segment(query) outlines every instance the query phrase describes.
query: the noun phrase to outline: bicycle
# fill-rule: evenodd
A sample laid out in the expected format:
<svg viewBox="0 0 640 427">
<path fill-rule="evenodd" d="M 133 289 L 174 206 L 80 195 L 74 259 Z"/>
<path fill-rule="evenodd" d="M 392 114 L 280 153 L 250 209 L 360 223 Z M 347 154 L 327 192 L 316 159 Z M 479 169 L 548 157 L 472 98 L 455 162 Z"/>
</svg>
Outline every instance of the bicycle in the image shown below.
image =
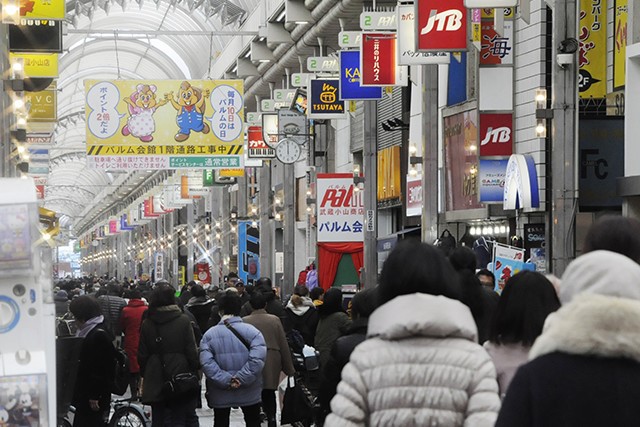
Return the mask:
<svg viewBox="0 0 640 427">
<path fill-rule="evenodd" d="M 140 402 L 128 398 L 112 400 L 110 404 L 111 407 L 110 412 L 111 416 L 107 424 L 110 427 L 149 427 L 151 424 L 150 414 Z M 59 427 L 72 427 L 73 421 L 73 416 L 75 413 L 75 409 L 72 405 L 67 414 L 62 421 Z"/>
</svg>

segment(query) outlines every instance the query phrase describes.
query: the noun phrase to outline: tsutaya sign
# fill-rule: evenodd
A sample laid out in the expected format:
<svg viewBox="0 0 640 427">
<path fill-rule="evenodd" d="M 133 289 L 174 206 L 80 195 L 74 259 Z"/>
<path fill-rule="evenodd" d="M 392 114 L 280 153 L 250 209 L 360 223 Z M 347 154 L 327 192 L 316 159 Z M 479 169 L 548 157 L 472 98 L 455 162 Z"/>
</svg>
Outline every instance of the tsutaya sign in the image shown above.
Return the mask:
<svg viewBox="0 0 640 427">
<path fill-rule="evenodd" d="M 539 194 L 538 179 L 534 160 L 530 155 L 512 154 L 507 165 L 505 180 L 503 205 L 505 210 L 509 210 L 525 208 L 535 208 L 539 207 Z"/>
<path fill-rule="evenodd" d="M 353 174 L 317 174 L 317 198 L 319 202 L 317 206 L 317 242 L 363 242 L 364 207 L 362 193 L 354 190 Z"/>
</svg>

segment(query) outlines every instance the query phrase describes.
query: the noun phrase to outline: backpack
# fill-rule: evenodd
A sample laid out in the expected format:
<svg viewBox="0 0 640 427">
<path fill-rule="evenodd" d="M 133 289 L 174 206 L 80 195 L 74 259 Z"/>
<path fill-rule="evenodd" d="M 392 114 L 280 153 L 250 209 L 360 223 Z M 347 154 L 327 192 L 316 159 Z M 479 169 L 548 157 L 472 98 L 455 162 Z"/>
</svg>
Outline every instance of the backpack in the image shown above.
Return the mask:
<svg viewBox="0 0 640 427">
<path fill-rule="evenodd" d="M 121 396 L 125 394 L 130 382 L 129 357 L 123 348 L 114 348 L 114 366 L 113 379 L 111 391 L 114 394 Z"/>
<path fill-rule="evenodd" d="M 305 283 L 308 290 L 310 291 L 318 286 L 318 274 L 316 269 L 312 269 L 307 272 L 306 277 Z"/>
</svg>

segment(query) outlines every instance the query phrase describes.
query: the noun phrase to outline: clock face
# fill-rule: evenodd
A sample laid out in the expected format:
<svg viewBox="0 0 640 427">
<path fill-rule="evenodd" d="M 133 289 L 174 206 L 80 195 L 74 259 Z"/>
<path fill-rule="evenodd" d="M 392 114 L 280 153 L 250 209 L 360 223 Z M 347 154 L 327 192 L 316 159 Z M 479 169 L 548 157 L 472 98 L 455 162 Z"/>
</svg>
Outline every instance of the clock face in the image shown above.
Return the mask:
<svg viewBox="0 0 640 427">
<path fill-rule="evenodd" d="M 288 164 L 293 163 L 298 160 L 301 154 L 301 149 L 300 145 L 296 143 L 293 139 L 283 139 L 277 146 L 275 150 L 277 158 L 283 163 Z"/>
</svg>

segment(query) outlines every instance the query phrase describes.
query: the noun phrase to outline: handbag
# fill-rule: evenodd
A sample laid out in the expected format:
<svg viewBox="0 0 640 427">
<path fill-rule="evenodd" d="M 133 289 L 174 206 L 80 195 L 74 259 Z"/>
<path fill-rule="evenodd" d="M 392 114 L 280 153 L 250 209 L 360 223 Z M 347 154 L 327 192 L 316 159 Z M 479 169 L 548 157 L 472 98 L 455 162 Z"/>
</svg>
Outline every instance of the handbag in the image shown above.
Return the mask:
<svg viewBox="0 0 640 427">
<path fill-rule="evenodd" d="M 312 421 L 313 417 L 314 398 L 297 377 L 289 377 L 287 381 L 287 388 L 284 395 L 282 411 L 281 412 L 281 424 L 292 424 L 297 422 Z"/>
<path fill-rule="evenodd" d="M 195 373 L 191 372 L 178 373 L 169 378 L 168 378 L 164 354 L 164 347 L 162 343 L 162 338 L 159 334 L 157 324 L 152 322 L 155 327 L 156 337 L 155 341 L 159 350 L 158 352 L 162 367 L 163 382 L 162 391 L 165 398 L 169 400 L 188 396 L 189 394 L 193 394 L 195 397 L 196 391 L 200 391 L 200 382 L 198 377 Z"/>
</svg>

